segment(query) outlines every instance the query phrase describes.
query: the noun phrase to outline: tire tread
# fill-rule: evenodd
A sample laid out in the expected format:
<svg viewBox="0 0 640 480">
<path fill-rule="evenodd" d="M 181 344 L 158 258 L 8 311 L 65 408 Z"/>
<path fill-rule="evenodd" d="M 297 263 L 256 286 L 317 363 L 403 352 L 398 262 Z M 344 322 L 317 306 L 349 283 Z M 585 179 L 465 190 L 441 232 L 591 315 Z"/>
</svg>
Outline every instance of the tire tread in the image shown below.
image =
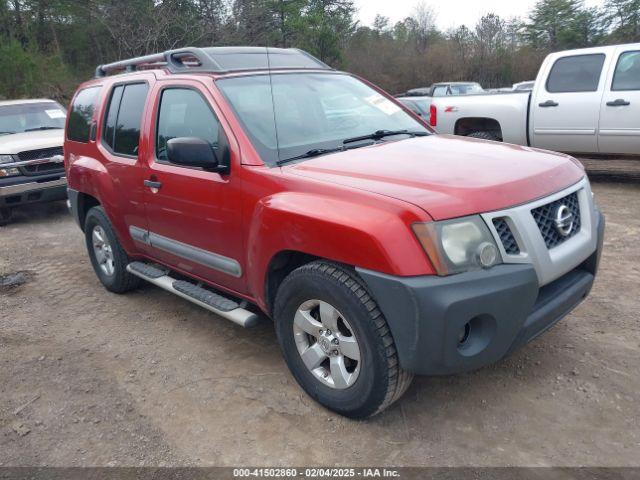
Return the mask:
<svg viewBox="0 0 640 480">
<path fill-rule="evenodd" d="M 356 272 L 347 267 L 331 262 L 318 260 L 304 265 L 293 271 L 285 281 L 289 280 L 294 281 L 295 277 L 299 275 L 318 274 L 330 277 L 352 294 L 364 307 L 368 313 L 369 319 L 373 324 L 380 340 L 380 344 L 384 350 L 383 355 L 387 359 L 386 392 L 384 399 L 376 409 L 367 416 L 373 416 L 387 408 L 402 396 L 412 382 L 413 374 L 402 369 L 399 363 L 397 350 L 390 330 L 382 312 Z"/>
<path fill-rule="evenodd" d="M 468 137 L 473 138 L 485 140 L 501 142 L 500 137 L 492 132 L 488 131 L 475 131 L 467 135 Z"/>
<path fill-rule="evenodd" d="M 141 283 L 141 279 L 125 270 L 131 260 L 121 245 L 118 239 L 114 229 L 103 207 L 99 206 L 95 206 L 90 209 L 86 217 L 86 223 L 88 223 L 92 217 L 96 218 L 99 224 L 103 227 L 110 238 L 114 255 L 114 262 L 118 278 L 114 284 L 110 285 L 102 284 L 111 292 L 120 294 L 133 290 L 139 287 Z M 87 236 L 91 235 L 91 229 L 84 228 Z M 89 239 L 87 239 L 87 248 L 89 248 Z"/>
</svg>

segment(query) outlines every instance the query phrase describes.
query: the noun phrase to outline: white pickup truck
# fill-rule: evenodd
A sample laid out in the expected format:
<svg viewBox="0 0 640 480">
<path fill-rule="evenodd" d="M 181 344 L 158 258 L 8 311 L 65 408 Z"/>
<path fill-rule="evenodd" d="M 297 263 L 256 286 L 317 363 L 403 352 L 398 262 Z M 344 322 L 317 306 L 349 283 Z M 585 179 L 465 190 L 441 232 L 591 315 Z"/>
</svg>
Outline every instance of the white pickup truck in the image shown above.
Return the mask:
<svg viewBox="0 0 640 480">
<path fill-rule="evenodd" d="M 63 163 L 63 148 L 66 111 L 59 103 L 48 99 L 36 99 L 32 100 L 20 100 L 0 101 L 0 226 L 7 224 L 11 219 L 14 207 L 27 204 L 53 201 L 66 199 L 66 176 Z"/>
<path fill-rule="evenodd" d="M 640 155 L 640 43 L 560 52 L 549 55 L 542 64 L 532 92 L 434 98 L 430 108 L 429 123 L 440 133 L 467 136 L 570 153 L 628 154 Z"/>
</svg>

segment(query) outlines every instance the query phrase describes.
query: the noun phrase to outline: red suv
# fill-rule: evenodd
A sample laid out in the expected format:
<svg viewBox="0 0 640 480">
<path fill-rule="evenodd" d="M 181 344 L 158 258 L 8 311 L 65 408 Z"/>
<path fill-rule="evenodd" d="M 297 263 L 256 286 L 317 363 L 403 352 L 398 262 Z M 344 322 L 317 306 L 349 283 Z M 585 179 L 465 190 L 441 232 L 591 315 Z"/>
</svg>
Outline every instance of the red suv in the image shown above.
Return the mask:
<svg viewBox="0 0 640 480">
<path fill-rule="evenodd" d="M 108 290 L 122 294 L 146 280 L 244 327 L 255 323 L 259 310 L 273 319 L 281 349 L 293 376 L 310 396 L 333 411 L 362 419 L 381 411 L 404 393 L 414 374 L 435 375 L 475 370 L 502 358 L 553 325 L 587 297 L 596 275 L 605 222 L 594 203 L 588 180 L 578 162 L 566 155 L 472 139 L 436 135 L 417 117 L 390 96 L 362 79 L 334 70 L 300 50 L 231 47 L 177 50 L 98 67 L 96 78 L 82 85 L 72 101 L 64 150 L 72 214 L 85 234 L 88 252 L 97 276 Z"/>
</svg>

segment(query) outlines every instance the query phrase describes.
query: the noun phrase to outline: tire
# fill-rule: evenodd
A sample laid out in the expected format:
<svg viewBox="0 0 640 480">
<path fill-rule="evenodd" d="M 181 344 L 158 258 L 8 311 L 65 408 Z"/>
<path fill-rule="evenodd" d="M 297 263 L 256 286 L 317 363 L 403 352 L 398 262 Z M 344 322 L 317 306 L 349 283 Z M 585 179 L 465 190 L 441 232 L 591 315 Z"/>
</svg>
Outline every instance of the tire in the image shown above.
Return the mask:
<svg viewBox="0 0 640 480">
<path fill-rule="evenodd" d="M 4 226 L 10 223 L 12 219 L 13 215 L 11 208 L 3 207 L 1 208 L 0 209 L 0 226 Z"/>
<path fill-rule="evenodd" d="M 286 277 L 277 292 L 274 308 L 277 336 L 286 362 L 296 380 L 309 396 L 328 409 L 350 418 L 363 419 L 381 412 L 402 396 L 411 383 L 413 375 L 401 369 L 394 341 L 384 316 L 355 272 L 343 266 L 323 261 L 316 261 L 300 267 Z M 320 366 L 313 370 L 305 364 L 302 353 L 313 348 L 317 350 L 321 343 L 319 333 L 315 338 L 298 327 L 302 311 L 327 323 L 320 314 L 320 308 L 328 305 L 336 310 L 339 327 L 332 335 L 339 337 L 340 355 L 334 350 Z M 345 377 L 354 383 L 348 384 L 341 375 L 334 375 L 334 360 L 339 364 L 341 355 L 347 370 L 353 370 Z M 353 345 L 354 339 L 358 349 L 358 361 L 354 361 Z M 316 310 L 315 302 L 321 303 Z"/>
<path fill-rule="evenodd" d="M 476 131 L 478 132 L 473 132 L 466 136 L 473 138 L 499 142 L 502 142 L 502 139 L 496 134 L 492 132 L 488 131 Z"/>
<path fill-rule="evenodd" d="M 119 294 L 127 292 L 136 288 L 140 285 L 141 279 L 128 272 L 126 268 L 131 261 L 119 242 L 112 225 L 102 207 L 98 206 L 90 209 L 86 217 L 84 230 L 87 250 L 96 275 L 107 290 Z M 104 241 L 103 246 L 99 249 L 94 247 L 97 232 Z M 102 262 L 105 258 L 97 259 L 100 255 L 106 256 L 108 261 Z M 97 251 L 102 250 L 102 255 Z M 109 266 L 105 266 L 107 262 Z"/>
</svg>

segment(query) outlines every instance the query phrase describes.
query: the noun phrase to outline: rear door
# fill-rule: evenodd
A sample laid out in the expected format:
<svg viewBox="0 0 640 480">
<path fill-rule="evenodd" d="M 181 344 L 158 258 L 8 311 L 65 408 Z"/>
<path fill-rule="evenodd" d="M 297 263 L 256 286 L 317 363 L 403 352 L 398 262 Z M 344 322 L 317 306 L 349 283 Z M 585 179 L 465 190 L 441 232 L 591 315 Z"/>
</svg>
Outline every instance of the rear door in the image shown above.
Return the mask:
<svg viewBox="0 0 640 480">
<path fill-rule="evenodd" d="M 610 154 L 631 154 L 640 155 L 640 44 L 617 47 L 607 79 L 607 88 L 601 106 L 599 136 L 599 152 Z"/>
<path fill-rule="evenodd" d="M 114 82 L 108 91 L 99 131 L 100 138 L 97 144 L 100 153 L 104 159 L 104 165 L 112 181 L 113 192 L 111 197 L 115 203 L 108 209 L 114 212 L 113 219 L 123 219 L 125 225 L 116 225 L 124 230 L 121 234 L 130 233 L 137 228 L 146 228 L 146 214 L 144 206 L 144 191 L 142 183 L 145 170 L 144 160 L 140 155 L 139 149 L 144 112 L 149 90 L 156 77 L 151 75 L 124 82 Z M 135 245 L 141 250 L 146 250 L 146 246 L 139 242 Z"/>
<path fill-rule="evenodd" d="M 558 57 L 544 65 L 545 72 L 541 72 L 541 78 L 547 80 L 536 84 L 531 106 L 533 132 L 532 137 L 532 145 L 536 147 L 565 152 L 588 153 L 598 152 L 598 128 L 601 102 L 605 87 L 606 73 L 609 59 L 606 54 L 607 49 L 592 49 L 587 53 L 574 54 Z"/>
</svg>

